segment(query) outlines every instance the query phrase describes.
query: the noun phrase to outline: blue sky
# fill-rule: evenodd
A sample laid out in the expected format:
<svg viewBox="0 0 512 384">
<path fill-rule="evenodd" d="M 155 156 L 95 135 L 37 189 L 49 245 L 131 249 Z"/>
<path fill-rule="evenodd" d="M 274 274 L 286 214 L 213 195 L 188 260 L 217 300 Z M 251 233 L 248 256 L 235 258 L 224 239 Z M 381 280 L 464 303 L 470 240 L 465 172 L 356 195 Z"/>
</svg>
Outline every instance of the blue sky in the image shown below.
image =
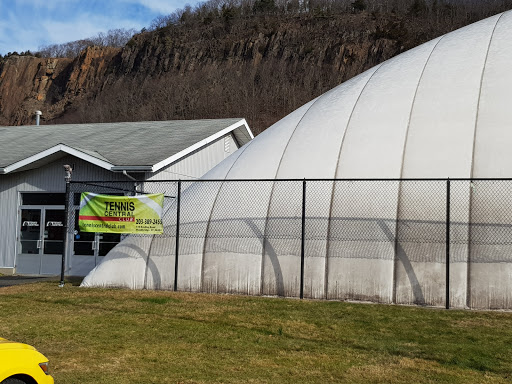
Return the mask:
<svg viewBox="0 0 512 384">
<path fill-rule="evenodd" d="M 133 29 L 138 31 L 144 27 L 148 27 L 155 17 L 172 13 L 176 8 L 182 8 L 187 4 L 194 6 L 198 1 L 168 0 L 0 0 L 0 55 L 15 51 L 19 52 L 29 50 L 33 52 L 43 45 L 62 43 L 95 36 L 100 32 L 106 32 L 110 29 L 118 28 Z"/>
</svg>

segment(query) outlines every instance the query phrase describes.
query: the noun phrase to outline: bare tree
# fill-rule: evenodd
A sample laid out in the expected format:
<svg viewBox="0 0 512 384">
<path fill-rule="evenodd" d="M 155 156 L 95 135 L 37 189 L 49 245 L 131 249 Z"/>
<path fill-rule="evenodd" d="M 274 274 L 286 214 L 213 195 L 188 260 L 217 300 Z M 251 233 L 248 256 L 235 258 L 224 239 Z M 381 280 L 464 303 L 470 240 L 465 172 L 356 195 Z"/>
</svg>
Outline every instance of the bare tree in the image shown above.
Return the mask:
<svg viewBox="0 0 512 384">
<path fill-rule="evenodd" d="M 123 47 L 133 36 L 137 32 L 133 29 L 112 29 L 105 33 L 101 32 L 95 37 L 73 41 L 61 44 L 53 44 L 39 47 L 38 54 L 42 57 L 64 57 L 73 58 L 79 55 L 82 50 L 90 46 L 117 47 Z"/>
</svg>

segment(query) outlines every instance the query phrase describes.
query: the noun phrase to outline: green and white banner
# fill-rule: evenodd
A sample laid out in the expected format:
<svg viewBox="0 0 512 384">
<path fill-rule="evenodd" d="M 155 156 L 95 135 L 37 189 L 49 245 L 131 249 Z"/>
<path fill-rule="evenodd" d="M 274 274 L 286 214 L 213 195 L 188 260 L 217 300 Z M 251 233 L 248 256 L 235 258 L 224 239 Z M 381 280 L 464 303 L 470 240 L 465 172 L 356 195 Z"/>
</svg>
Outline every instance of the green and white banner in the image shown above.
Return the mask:
<svg viewBox="0 0 512 384">
<path fill-rule="evenodd" d="M 87 192 L 81 194 L 79 217 L 79 230 L 85 232 L 116 233 L 163 234 L 162 216 L 164 196 L 163 194 L 154 194 L 135 196 L 117 196 L 103 195 Z"/>
</svg>

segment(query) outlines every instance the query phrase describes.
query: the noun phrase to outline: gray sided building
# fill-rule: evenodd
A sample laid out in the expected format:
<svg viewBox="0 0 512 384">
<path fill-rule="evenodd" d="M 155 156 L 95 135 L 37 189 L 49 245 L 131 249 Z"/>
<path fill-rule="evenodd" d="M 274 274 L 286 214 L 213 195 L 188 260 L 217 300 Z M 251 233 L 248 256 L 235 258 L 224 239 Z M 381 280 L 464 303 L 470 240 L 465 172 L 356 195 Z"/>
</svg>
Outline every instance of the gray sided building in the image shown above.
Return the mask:
<svg viewBox="0 0 512 384">
<path fill-rule="evenodd" d="M 9 274 L 15 273 L 41 275 L 59 274 L 64 242 L 64 229 L 65 184 L 63 164 L 71 165 L 73 169 L 73 180 L 117 180 L 121 181 L 140 180 L 188 180 L 198 178 L 254 137 L 244 118 L 228 119 L 90 124 L 77 124 L 11 127 L 0 127 L 0 273 Z M 70 257 L 66 264 L 66 275 L 85 275 L 100 261 L 105 254 L 121 240 L 121 236 L 117 234 L 80 233 L 75 231 Z M 71 196 L 72 202 L 76 209 L 77 196 Z"/>
</svg>

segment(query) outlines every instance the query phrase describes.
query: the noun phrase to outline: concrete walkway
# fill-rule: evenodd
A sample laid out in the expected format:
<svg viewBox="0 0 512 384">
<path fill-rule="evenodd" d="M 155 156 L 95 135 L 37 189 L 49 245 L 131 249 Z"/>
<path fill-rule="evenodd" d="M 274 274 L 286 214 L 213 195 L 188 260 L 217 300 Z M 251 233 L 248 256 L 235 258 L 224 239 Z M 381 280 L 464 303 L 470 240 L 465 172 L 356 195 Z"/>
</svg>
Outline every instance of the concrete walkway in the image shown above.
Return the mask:
<svg viewBox="0 0 512 384">
<path fill-rule="evenodd" d="M 10 286 L 24 284 L 33 283 L 43 281 L 54 281 L 58 282 L 60 280 L 60 276 L 34 276 L 12 275 L 6 276 L 0 276 L 0 288 Z"/>
</svg>

